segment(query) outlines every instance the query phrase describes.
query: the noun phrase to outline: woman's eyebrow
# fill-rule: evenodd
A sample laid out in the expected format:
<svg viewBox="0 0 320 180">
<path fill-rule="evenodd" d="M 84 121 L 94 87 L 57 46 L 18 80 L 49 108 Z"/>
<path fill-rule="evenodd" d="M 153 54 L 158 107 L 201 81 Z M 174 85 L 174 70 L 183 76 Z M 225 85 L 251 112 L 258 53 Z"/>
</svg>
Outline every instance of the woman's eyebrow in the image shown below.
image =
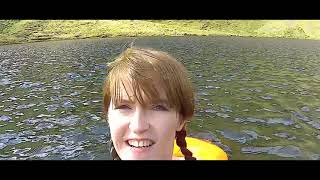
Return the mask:
<svg viewBox="0 0 320 180">
<path fill-rule="evenodd" d="M 169 105 L 169 104 L 168 100 L 164 99 L 160 99 L 154 102 L 155 103 L 160 104 L 164 104 Z"/>
<path fill-rule="evenodd" d="M 128 104 L 134 103 L 134 102 L 127 99 L 122 99 L 121 98 L 120 103 L 130 103 Z"/>
<path fill-rule="evenodd" d="M 151 102 L 149 101 L 146 103 L 151 104 L 160 104 L 169 105 L 169 101 L 166 99 L 160 99 L 158 100 L 153 101 Z M 133 104 L 136 102 L 132 101 L 128 100 L 130 99 L 120 99 L 119 103 Z"/>
<path fill-rule="evenodd" d="M 134 96 L 125 96 L 123 97 L 124 96 L 120 97 L 119 102 L 122 103 L 134 103 L 135 101 L 134 100 Z"/>
</svg>

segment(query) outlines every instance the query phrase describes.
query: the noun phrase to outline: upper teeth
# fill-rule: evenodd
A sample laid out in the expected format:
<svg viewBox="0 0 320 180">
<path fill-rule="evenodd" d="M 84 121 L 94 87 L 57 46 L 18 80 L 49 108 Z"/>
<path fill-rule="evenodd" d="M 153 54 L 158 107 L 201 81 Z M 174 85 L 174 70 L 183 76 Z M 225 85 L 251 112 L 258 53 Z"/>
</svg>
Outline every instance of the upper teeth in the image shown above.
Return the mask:
<svg viewBox="0 0 320 180">
<path fill-rule="evenodd" d="M 144 147 L 152 145 L 152 142 L 149 140 L 128 140 L 129 145 L 137 147 Z"/>
</svg>

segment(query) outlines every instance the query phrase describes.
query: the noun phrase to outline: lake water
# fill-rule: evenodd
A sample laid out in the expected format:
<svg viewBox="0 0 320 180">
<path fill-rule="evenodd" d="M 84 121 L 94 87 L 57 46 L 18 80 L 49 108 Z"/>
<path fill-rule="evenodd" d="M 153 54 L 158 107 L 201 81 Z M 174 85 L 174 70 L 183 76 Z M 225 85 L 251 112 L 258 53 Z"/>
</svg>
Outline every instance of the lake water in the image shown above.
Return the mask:
<svg viewBox="0 0 320 180">
<path fill-rule="evenodd" d="M 168 52 L 182 61 L 190 73 L 197 92 L 195 116 L 187 127 L 190 136 L 208 139 L 227 151 L 230 159 L 320 159 L 320 41 L 266 38 L 230 37 L 152 37 L 136 38 L 135 46 L 150 47 Z M 0 159 L 78 159 L 82 160 L 95 159 L 110 159 L 106 144 L 110 136 L 107 124 L 102 116 L 102 85 L 106 75 L 107 63 L 113 60 L 134 38 L 109 38 L 105 39 L 96 39 L 43 42 L 0 46 Z"/>
</svg>

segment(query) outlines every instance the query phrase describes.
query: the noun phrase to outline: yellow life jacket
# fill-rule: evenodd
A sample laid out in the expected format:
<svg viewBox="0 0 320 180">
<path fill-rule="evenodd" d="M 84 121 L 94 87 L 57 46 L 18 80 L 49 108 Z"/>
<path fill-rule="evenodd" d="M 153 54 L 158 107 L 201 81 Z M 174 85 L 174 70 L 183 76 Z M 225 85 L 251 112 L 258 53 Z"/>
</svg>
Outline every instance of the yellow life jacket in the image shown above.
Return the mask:
<svg viewBox="0 0 320 180">
<path fill-rule="evenodd" d="M 193 153 L 193 157 L 194 157 L 198 160 L 228 160 L 228 157 L 226 153 L 219 147 L 210 142 L 203 140 L 202 140 L 195 138 L 190 137 L 186 137 L 187 149 L 191 151 Z M 173 156 L 180 157 L 184 157 L 184 156 L 181 151 L 179 145 L 178 147 L 175 140 L 174 147 Z"/>
</svg>

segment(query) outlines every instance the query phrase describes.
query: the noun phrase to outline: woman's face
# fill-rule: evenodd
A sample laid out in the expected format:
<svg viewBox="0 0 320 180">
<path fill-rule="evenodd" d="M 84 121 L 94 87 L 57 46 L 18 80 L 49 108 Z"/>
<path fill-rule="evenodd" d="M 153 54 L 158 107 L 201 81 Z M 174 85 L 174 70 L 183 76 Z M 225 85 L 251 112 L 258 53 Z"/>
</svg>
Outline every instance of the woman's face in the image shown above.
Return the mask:
<svg viewBox="0 0 320 180">
<path fill-rule="evenodd" d="M 147 102 L 144 108 L 138 101 L 133 98 L 133 93 L 131 89 L 127 88 L 128 96 L 126 93 L 123 86 L 121 88 L 121 97 L 122 101 L 116 106 L 111 100 L 108 112 L 108 120 L 112 139 L 115 149 L 122 160 L 171 160 L 172 156 L 175 136 L 175 132 L 180 130 L 184 127 L 184 122 L 181 118 L 180 114 L 176 112 L 176 110 L 169 107 L 164 91 L 160 89 L 159 90 L 161 102 Z M 142 91 L 143 100 L 147 100 L 147 98 Z M 132 102 L 129 101 L 128 95 L 132 97 Z M 126 85 L 125 85 L 127 87 L 131 87 Z"/>
</svg>

